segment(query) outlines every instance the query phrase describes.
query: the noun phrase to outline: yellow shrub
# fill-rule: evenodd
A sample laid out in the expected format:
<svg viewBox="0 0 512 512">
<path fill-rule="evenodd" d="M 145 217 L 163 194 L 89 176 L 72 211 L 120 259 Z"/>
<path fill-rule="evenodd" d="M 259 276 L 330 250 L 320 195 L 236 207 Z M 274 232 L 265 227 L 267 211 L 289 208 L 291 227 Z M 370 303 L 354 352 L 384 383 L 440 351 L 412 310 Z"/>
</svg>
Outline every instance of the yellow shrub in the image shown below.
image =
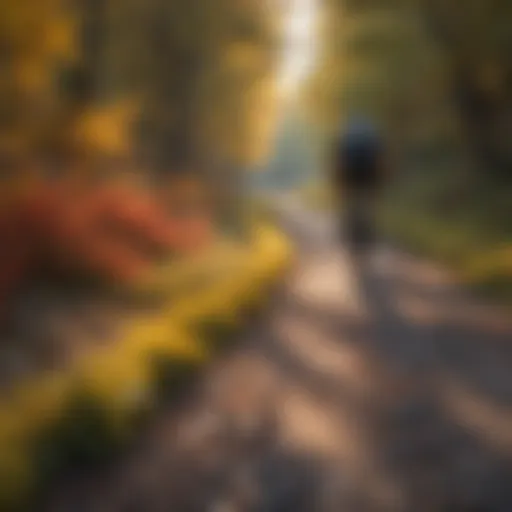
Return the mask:
<svg viewBox="0 0 512 512">
<path fill-rule="evenodd" d="M 116 342 L 86 357 L 65 373 L 48 375 L 38 381 L 26 384 L 15 393 L 9 403 L 0 404 L 0 482 L 4 484 L 0 490 L 0 506 L 3 498 L 21 498 L 30 485 L 35 465 L 32 443 L 44 429 L 58 423 L 66 413 L 69 401 L 78 392 L 84 392 L 95 399 L 111 424 L 126 429 L 132 415 L 153 390 L 155 357 L 161 357 L 170 362 L 169 372 L 175 367 L 178 372 L 181 364 L 187 367 L 204 364 L 213 348 L 204 344 L 208 341 L 213 344 L 215 340 L 199 340 L 195 329 L 201 322 L 215 320 L 229 329 L 235 328 L 239 322 L 239 311 L 248 305 L 261 303 L 265 291 L 290 261 L 291 251 L 285 239 L 272 228 L 260 229 L 251 251 L 239 252 L 239 265 L 233 265 L 231 273 L 205 285 L 204 289 L 174 302 L 152 316 L 141 316 L 127 323 Z"/>
<path fill-rule="evenodd" d="M 20 389 L 16 399 L 19 406 L 16 413 L 18 417 L 25 419 L 20 426 L 20 434 L 29 436 L 53 421 L 59 414 L 69 392 L 73 385 L 75 379 L 73 373 L 60 373 L 56 374 L 50 373 L 40 379 L 36 382 L 32 382 Z"/>
</svg>

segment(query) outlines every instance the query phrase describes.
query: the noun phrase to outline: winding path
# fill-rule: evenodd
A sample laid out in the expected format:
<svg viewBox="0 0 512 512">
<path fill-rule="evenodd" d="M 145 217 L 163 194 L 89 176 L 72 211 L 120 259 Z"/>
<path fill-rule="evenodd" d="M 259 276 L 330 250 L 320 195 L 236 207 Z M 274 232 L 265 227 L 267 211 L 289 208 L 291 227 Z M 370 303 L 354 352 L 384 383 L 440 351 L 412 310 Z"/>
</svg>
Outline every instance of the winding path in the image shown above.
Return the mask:
<svg viewBox="0 0 512 512">
<path fill-rule="evenodd" d="M 245 335 L 238 348 L 209 371 L 196 392 L 180 412 L 161 416 L 123 466 L 67 490 L 49 507 L 52 512 L 455 512 L 459 511 L 512 512 L 512 321 L 495 309 L 468 297 L 440 270 L 407 255 L 382 248 L 368 267 L 356 269 L 335 241 L 329 215 L 309 212 L 293 201 L 280 201 L 279 212 L 284 226 L 297 242 L 299 257 L 297 268 L 262 324 Z"/>
</svg>

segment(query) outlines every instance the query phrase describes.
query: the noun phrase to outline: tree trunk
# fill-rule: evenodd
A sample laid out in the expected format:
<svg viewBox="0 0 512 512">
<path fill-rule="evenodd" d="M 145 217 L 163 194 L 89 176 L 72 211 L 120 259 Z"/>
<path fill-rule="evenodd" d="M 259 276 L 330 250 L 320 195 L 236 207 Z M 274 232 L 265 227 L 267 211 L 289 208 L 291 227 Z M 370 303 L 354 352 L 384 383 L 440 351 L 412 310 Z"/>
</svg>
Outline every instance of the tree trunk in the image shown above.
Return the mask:
<svg viewBox="0 0 512 512">
<path fill-rule="evenodd" d="M 245 204 L 248 199 L 244 180 L 245 174 L 244 170 L 235 165 L 226 165 L 223 170 L 218 173 L 218 180 L 216 186 L 218 193 L 220 221 L 223 228 L 230 234 L 234 235 L 238 238 L 246 236 L 248 232 L 247 219 Z"/>
</svg>

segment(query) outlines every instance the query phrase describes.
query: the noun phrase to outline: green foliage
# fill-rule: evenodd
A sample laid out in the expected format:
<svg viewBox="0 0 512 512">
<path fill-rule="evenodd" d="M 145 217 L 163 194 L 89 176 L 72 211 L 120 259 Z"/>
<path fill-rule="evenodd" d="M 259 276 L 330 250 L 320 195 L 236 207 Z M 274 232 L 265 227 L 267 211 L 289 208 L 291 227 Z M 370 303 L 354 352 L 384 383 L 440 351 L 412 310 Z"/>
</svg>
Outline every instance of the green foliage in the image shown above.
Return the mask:
<svg viewBox="0 0 512 512">
<path fill-rule="evenodd" d="M 306 91 L 306 99 L 311 111 L 325 128 L 326 141 L 343 118 L 354 112 L 371 114 L 387 128 L 395 159 L 396 181 L 392 184 L 383 214 L 383 219 L 388 232 L 415 249 L 448 262 L 461 270 L 501 246 L 510 247 L 512 234 L 506 224 L 511 215 L 510 204 L 511 167 L 510 136 L 512 124 L 507 112 L 512 101 L 510 82 L 512 71 L 509 53 L 512 46 L 510 31 L 505 35 L 503 19 L 510 20 L 511 2 L 479 0 L 468 2 L 454 0 L 350 1 L 325 0 L 320 33 L 324 43 L 321 62 Z M 495 269 L 503 283 L 509 283 L 507 272 L 493 262 L 477 277 L 472 271 L 460 271 L 469 282 L 490 283 L 489 288 L 496 289 Z"/>
</svg>

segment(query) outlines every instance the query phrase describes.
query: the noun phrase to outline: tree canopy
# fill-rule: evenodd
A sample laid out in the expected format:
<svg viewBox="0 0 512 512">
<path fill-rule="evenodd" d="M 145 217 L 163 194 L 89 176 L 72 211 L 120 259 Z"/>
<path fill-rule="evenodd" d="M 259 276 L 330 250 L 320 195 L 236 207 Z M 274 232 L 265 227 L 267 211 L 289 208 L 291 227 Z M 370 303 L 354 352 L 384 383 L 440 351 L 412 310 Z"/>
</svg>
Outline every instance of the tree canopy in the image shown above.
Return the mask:
<svg viewBox="0 0 512 512">
<path fill-rule="evenodd" d="M 321 63 L 308 88 L 307 98 L 312 109 L 328 129 L 352 110 L 367 111 L 392 124 L 399 139 L 410 138 L 415 130 L 423 141 L 429 129 L 431 139 L 456 139 L 470 147 L 480 163 L 480 167 L 491 168 L 501 176 L 510 175 L 511 156 L 509 140 L 512 128 L 511 63 L 512 35 L 506 27 L 511 14 L 512 4 L 503 0 L 353 0 L 349 1 L 325 0 L 319 34 L 323 44 Z"/>
<path fill-rule="evenodd" d="M 2 0 L 2 19 L 0 23 L 0 40 L 4 73 L 0 85 L 1 134 L 4 145 L 18 139 L 32 151 L 43 151 L 68 146 L 74 152 L 113 156 L 139 157 L 145 166 L 170 172 L 178 160 L 219 159 L 233 162 L 240 166 L 256 162 L 265 156 L 272 135 L 275 94 L 274 72 L 280 34 L 279 20 L 270 3 L 261 1 L 207 0 L 80 0 L 71 4 L 62 0 Z"/>
</svg>

